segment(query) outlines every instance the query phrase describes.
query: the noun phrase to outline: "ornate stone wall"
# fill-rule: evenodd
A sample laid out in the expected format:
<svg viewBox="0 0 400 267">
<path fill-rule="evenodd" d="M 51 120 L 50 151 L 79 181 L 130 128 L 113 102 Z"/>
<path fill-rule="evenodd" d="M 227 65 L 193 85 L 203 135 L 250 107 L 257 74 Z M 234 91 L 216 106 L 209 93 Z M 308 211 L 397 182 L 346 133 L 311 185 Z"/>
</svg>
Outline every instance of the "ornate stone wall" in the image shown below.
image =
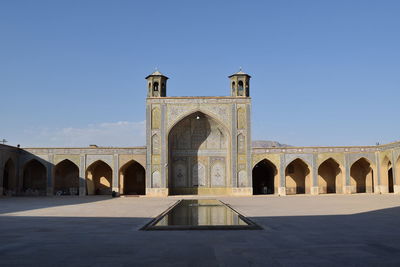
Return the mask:
<svg viewBox="0 0 400 267">
<path fill-rule="evenodd" d="M 253 162 L 253 167 L 259 162 L 266 159 L 273 163 L 278 170 L 279 179 L 277 182 L 279 189 L 277 193 L 284 196 L 287 192 L 286 176 L 288 165 L 296 159 L 302 160 L 307 166 L 310 171 L 311 178 L 310 182 L 311 194 L 316 194 L 323 193 L 320 182 L 321 180 L 319 167 L 326 161 L 331 159 L 337 166 L 335 177 L 340 180 L 334 182 L 341 188 L 336 188 L 336 193 L 356 193 L 355 177 L 352 177 L 351 167 L 357 167 L 355 163 L 361 159 L 371 169 L 366 171 L 367 175 L 365 174 L 366 192 L 383 193 L 388 193 L 389 189 L 389 184 L 392 184 L 392 190 L 400 194 L 400 141 L 386 145 L 350 147 L 298 147 L 276 148 L 252 148 Z M 362 170 L 354 170 L 354 176 Z M 391 175 L 387 174 L 390 170 Z M 397 165 L 393 163 L 397 161 Z"/>
<path fill-rule="evenodd" d="M 321 180 L 324 173 L 319 171 L 319 167 L 328 160 L 334 161 L 337 165 L 336 188 L 336 193 L 356 193 L 355 178 L 351 176 L 351 167 L 360 159 L 369 164 L 371 172 L 373 185 L 369 191 L 376 193 L 388 193 L 390 183 L 395 193 L 400 193 L 400 142 L 377 146 L 351 147 L 301 147 L 279 148 L 252 148 L 252 163 L 250 167 L 246 167 L 246 157 L 240 156 L 243 151 L 239 143 L 237 147 L 237 164 L 232 164 L 232 155 L 236 154 L 233 150 L 234 139 L 230 138 L 224 139 L 218 131 L 218 127 L 225 128 L 211 119 L 210 128 L 205 128 L 208 133 L 202 142 L 197 142 L 202 131 L 196 132 L 190 123 L 190 136 L 189 141 L 182 141 L 178 137 L 174 143 L 177 168 L 171 175 L 175 177 L 178 187 L 196 187 L 204 193 L 212 193 L 231 194 L 241 188 L 251 187 L 248 178 L 256 164 L 266 158 L 277 170 L 275 185 L 278 189 L 275 194 L 285 195 L 287 190 L 287 167 L 293 160 L 300 159 L 305 163 L 310 171 L 310 193 L 314 194 L 325 193 L 321 188 Z M 51 196 L 54 192 L 54 167 L 65 159 L 69 160 L 79 168 L 79 195 L 85 195 L 86 170 L 96 161 L 104 161 L 112 170 L 112 189 L 118 192 L 118 172 L 124 165 L 133 160 L 146 167 L 146 147 L 128 148 L 32 148 L 20 149 L 8 146 L 0 145 L 0 180 L 1 190 L 6 187 L 4 180 L 5 173 L 10 174 L 9 191 L 11 195 L 21 193 L 23 174 L 25 165 L 34 159 L 41 163 L 46 168 L 47 192 Z M 165 194 L 165 187 L 161 172 L 161 166 L 162 144 L 159 144 L 160 150 L 155 150 L 154 156 L 150 153 L 155 166 L 149 177 L 150 183 L 146 182 L 146 186 L 161 195 Z M 237 169 L 237 187 L 233 185 L 234 177 L 229 170 Z M 194 155 L 191 144 L 196 144 L 200 148 Z M 392 173 L 391 182 L 388 175 L 389 167 Z M 231 163 L 225 159 L 231 155 Z M 246 133 L 236 128 L 237 133 Z M 237 134 L 238 143 L 242 138 Z M 188 177 L 181 181 L 179 177 Z M 356 176 L 360 170 L 354 172 Z"/>
<path fill-rule="evenodd" d="M 21 149 L 0 145 L 0 169 L 4 165 L 2 161 L 6 158 L 11 158 L 15 167 L 15 171 L 13 177 L 9 177 L 14 181 L 16 187 L 13 194 L 26 194 L 23 191 L 23 179 L 25 166 L 34 159 L 42 164 L 46 170 L 46 181 L 47 195 L 54 195 L 54 171 L 56 166 L 65 160 L 68 160 L 78 167 L 79 171 L 79 195 L 86 195 L 86 189 L 87 169 L 96 162 L 101 161 L 108 165 L 112 170 L 112 181 L 111 190 L 119 192 L 119 172 L 121 167 L 129 161 L 135 161 L 145 167 L 146 165 L 146 147 L 121 148 L 101 147 L 73 148 L 27 148 Z M 0 170 L 0 182 L 2 182 L 4 172 Z M 8 147 L 6 151 L 5 147 Z"/>
<path fill-rule="evenodd" d="M 226 166 L 229 165 L 229 143 L 228 145 L 229 135 L 225 127 L 217 122 L 212 118 L 201 112 L 196 112 L 184 118 L 172 128 L 169 134 L 169 152 L 170 172 L 173 178 L 169 180 L 170 193 L 189 192 L 191 188 L 193 193 L 197 193 L 197 187 L 225 187 L 227 183 Z"/>
<path fill-rule="evenodd" d="M 213 194 L 217 193 L 230 194 L 251 194 L 251 170 L 250 104 L 250 98 L 225 97 L 164 97 L 160 98 L 147 98 L 148 120 L 148 135 L 159 134 L 159 142 L 154 142 L 154 137 L 148 137 L 148 153 L 147 158 L 152 160 L 147 167 L 153 171 L 159 171 L 161 178 L 161 187 L 155 190 L 152 181 L 148 182 L 147 192 L 152 195 L 154 191 L 154 195 L 183 194 Z M 161 109 L 159 130 L 154 128 L 156 117 L 156 109 Z M 156 146 L 160 146 L 160 150 L 156 149 Z M 238 182 L 240 172 L 240 183 Z"/>
</svg>

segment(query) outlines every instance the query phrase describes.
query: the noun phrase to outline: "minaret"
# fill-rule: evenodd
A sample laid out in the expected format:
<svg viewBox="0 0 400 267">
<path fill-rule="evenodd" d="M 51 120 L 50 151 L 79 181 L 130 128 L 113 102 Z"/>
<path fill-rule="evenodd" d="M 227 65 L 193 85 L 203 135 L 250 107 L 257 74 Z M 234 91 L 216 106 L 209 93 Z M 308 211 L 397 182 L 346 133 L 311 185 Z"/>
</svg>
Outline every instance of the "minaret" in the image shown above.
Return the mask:
<svg viewBox="0 0 400 267">
<path fill-rule="evenodd" d="M 149 75 L 145 78 L 148 82 L 148 97 L 165 97 L 166 95 L 166 85 L 168 77 L 164 76 L 162 73 L 157 70 L 156 70 L 151 74 Z"/>
<path fill-rule="evenodd" d="M 250 96 L 249 91 L 249 84 L 251 76 L 247 74 L 240 69 L 239 72 L 236 73 L 229 76 L 231 84 L 231 96 L 238 97 L 248 97 Z"/>
</svg>

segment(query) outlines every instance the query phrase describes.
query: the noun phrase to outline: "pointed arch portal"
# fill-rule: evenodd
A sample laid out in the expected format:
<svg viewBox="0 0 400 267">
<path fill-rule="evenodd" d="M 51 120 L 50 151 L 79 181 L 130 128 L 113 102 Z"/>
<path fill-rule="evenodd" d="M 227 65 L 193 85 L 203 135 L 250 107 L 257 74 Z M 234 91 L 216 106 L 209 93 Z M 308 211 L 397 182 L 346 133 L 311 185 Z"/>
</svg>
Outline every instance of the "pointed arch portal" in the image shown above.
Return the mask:
<svg viewBox="0 0 400 267">
<path fill-rule="evenodd" d="M 107 164 L 100 160 L 93 163 L 87 168 L 86 175 L 86 179 L 87 195 L 104 195 L 111 194 L 112 188 L 112 168 Z"/>
<path fill-rule="evenodd" d="M 301 159 L 298 158 L 293 161 L 287 166 L 285 171 L 286 181 L 286 190 L 287 194 L 310 194 L 310 170 L 307 164 Z"/>
<path fill-rule="evenodd" d="M 120 170 L 120 192 L 125 195 L 145 195 L 145 170 L 143 166 L 137 162 L 133 160 L 131 160 L 123 166 Z"/>
<path fill-rule="evenodd" d="M 367 159 L 363 158 L 360 158 L 360 159 L 353 163 L 350 169 L 351 184 L 352 188 L 352 193 L 371 193 L 374 191 L 373 187 L 373 183 L 374 177 L 373 170 L 370 163 Z"/>
<path fill-rule="evenodd" d="M 277 169 L 275 165 L 271 161 L 264 159 L 255 165 L 252 172 L 253 186 L 253 195 L 264 194 L 274 194 L 276 191 L 276 187 L 275 180 L 277 173 Z"/>
<path fill-rule="evenodd" d="M 202 112 L 198 111 L 187 116 L 178 122 L 171 130 L 168 137 L 169 168 L 168 183 L 170 194 L 198 194 L 201 189 L 207 190 L 211 188 L 220 189 L 226 187 L 229 182 L 227 180 L 229 168 L 229 140 L 228 131 L 218 121 Z"/>
<path fill-rule="evenodd" d="M 54 169 L 54 194 L 59 195 L 79 195 L 79 169 L 77 165 L 71 161 L 66 159 L 57 164 Z"/>
<path fill-rule="evenodd" d="M 382 193 L 393 193 L 394 191 L 394 189 L 392 163 L 388 157 L 389 156 L 385 156 L 381 164 L 381 179 Z"/>
<path fill-rule="evenodd" d="M 14 161 L 13 163 L 12 159 L 8 159 L 4 167 L 3 178 L 3 194 L 6 195 L 14 195 L 16 190 L 16 171 Z"/>
<path fill-rule="evenodd" d="M 392 178 L 393 176 L 393 167 L 394 169 L 396 174 L 396 178 L 395 181 L 393 177 L 393 186 L 394 188 L 399 186 L 400 182 L 399 183 L 400 179 L 400 155 L 394 163 L 392 167 Z M 396 189 L 396 192 L 398 192 L 397 190 L 399 189 Z"/>
<path fill-rule="evenodd" d="M 388 168 L 388 192 L 390 193 L 394 193 L 394 188 L 393 171 L 391 164 Z"/>
<path fill-rule="evenodd" d="M 23 171 L 23 184 L 22 189 L 24 194 L 29 195 L 46 195 L 47 169 L 42 163 L 35 159 L 34 159 L 25 164 Z"/>
<path fill-rule="evenodd" d="M 326 160 L 319 166 L 318 171 L 318 178 L 319 192 L 320 194 L 329 193 L 341 193 L 342 191 L 342 180 L 341 173 L 342 173 L 339 165 L 336 160 L 330 158 Z"/>
</svg>

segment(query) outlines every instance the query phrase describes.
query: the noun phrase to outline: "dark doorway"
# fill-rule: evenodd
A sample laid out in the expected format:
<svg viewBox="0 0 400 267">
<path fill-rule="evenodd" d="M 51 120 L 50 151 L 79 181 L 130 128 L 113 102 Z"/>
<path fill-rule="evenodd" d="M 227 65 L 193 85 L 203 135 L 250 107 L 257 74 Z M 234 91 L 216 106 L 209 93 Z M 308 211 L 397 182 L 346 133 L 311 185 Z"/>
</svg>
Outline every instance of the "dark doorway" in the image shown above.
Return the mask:
<svg viewBox="0 0 400 267">
<path fill-rule="evenodd" d="M 45 166 L 37 160 L 33 159 L 26 164 L 23 171 L 23 190 L 24 194 L 29 195 L 46 195 L 46 187 L 47 189 L 46 182 L 47 178 Z"/>
<path fill-rule="evenodd" d="M 268 194 L 274 194 L 275 192 L 275 177 L 277 173 L 277 171 L 275 165 L 268 160 L 264 159 L 255 165 L 252 172 L 253 184 L 253 195 Z"/>
<path fill-rule="evenodd" d="M 57 195 L 79 195 L 79 167 L 68 159 L 62 161 L 55 166 L 55 170 L 54 193 Z"/>
<path fill-rule="evenodd" d="M 9 174 L 8 169 L 4 169 L 3 178 L 3 195 L 4 195 L 8 194 L 6 192 L 8 191 L 9 179 Z"/>
<path fill-rule="evenodd" d="M 394 193 L 394 188 L 393 173 L 393 172 L 391 167 L 388 171 L 388 187 L 389 193 Z"/>
<path fill-rule="evenodd" d="M 3 180 L 3 194 L 6 195 L 14 195 L 15 193 L 16 178 L 15 173 L 15 166 L 12 160 L 10 158 L 6 163 L 4 167 Z"/>
<path fill-rule="evenodd" d="M 122 190 L 120 191 L 125 195 L 145 195 L 145 170 L 142 165 L 141 165 L 137 162 L 132 160 L 126 164 L 121 168 L 121 175 L 122 181 L 121 186 L 120 184 Z"/>
</svg>

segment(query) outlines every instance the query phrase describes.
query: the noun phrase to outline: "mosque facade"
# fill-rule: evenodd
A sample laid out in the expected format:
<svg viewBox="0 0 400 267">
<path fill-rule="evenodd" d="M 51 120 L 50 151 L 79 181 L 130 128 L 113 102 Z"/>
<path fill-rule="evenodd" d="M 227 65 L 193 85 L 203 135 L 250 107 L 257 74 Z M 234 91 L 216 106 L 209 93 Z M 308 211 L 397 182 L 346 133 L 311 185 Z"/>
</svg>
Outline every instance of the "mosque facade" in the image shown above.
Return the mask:
<svg viewBox="0 0 400 267">
<path fill-rule="evenodd" d="M 251 132 L 251 118 L 250 75 L 240 71 L 230 76 L 230 96 L 218 97 L 167 97 L 167 77 L 156 71 L 147 77 L 146 122 L 146 146 L 121 148 L 92 146 L 76 148 L 23 148 L 0 145 L 0 195 L 77 195 L 81 196 L 102 194 L 159 196 L 178 195 L 233 195 L 242 196 L 268 194 L 284 195 L 303 194 L 400 193 L 400 142 L 373 146 L 331 147 L 252 147 Z"/>
</svg>

